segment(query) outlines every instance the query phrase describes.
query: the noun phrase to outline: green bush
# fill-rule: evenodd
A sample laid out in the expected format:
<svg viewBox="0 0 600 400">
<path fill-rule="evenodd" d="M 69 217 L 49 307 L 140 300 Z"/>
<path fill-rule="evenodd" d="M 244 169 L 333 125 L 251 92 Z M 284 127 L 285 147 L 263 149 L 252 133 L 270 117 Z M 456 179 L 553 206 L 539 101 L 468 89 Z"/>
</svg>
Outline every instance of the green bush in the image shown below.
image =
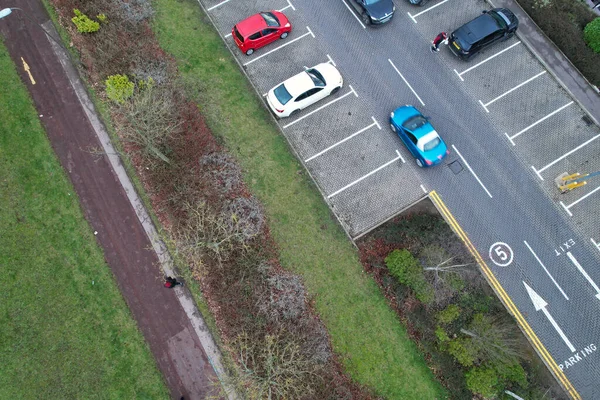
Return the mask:
<svg viewBox="0 0 600 400">
<path fill-rule="evenodd" d="M 478 361 L 478 350 L 474 347 L 471 339 L 464 337 L 459 337 L 452 340 L 448 343 L 448 353 L 452 355 L 460 364 L 466 367 L 469 367 L 475 364 L 476 361 Z"/>
<path fill-rule="evenodd" d="M 82 13 L 78 9 L 74 9 L 75 17 L 72 18 L 72 22 L 76 25 L 77 28 L 80 33 L 92 33 L 98 31 L 100 27 L 99 23 L 90 19 L 88 16 Z"/>
<path fill-rule="evenodd" d="M 127 75 L 116 74 L 116 75 L 109 76 L 105 82 L 106 88 L 106 94 L 109 99 L 114 101 L 119 104 L 124 104 L 126 100 L 130 98 L 133 94 L 134 90 L 134 83 L 130 81 Z"/>
<path fill-rule="evenodd" d="M 474 393 L 479 394 L 485 398 L 491 398 L 495 397 L 499 390 L 499 381 L 496 372 L 493 368 L 485 367 L 474 367 L 468 371 L 465 375 L 467 387 Z"/>
<path fill-rule="evenodd" d="M 438 341 L 442 345 L 450 341 L 450 338 L 447 333 L 442 327 L 438 326 L 435 331 L 435 334 Z"/>
<path fill-rule="evenodd" d="M 443 310 L 437 313 L 436 318 L 440 324 L 449 324 L 455 321 L 459 316 L 461 311 L 458 306 L 454 304 L 450 304 Z"/>
<path fill-rule="evenodd" d="M 105 23 L 107 19 L 106 15 L 102 13 L 100 15 L 99 13 L 96 17 L 101 23 Z"/>
<path fill-rule="evenodd" d="M 600 53 L 600 16 L 586 25 L 584 31 L 584 39 L 588 46 L 597 53 Z"/>
<path fill-rule="evenodd" d="M 406 285 L 412 289 L 415 293 L 416 298 L 425 304 L 430 304 L 434 298 L 434 292 L 432 287 L 425 279 L 422 268 L 419 263 L 409 251 L 404 249 L 400 250 L 393 250 L 386 258 L 385 263 L 389 270 L 391 275 L 395 277 L 399 282 Z"/>
</svg>

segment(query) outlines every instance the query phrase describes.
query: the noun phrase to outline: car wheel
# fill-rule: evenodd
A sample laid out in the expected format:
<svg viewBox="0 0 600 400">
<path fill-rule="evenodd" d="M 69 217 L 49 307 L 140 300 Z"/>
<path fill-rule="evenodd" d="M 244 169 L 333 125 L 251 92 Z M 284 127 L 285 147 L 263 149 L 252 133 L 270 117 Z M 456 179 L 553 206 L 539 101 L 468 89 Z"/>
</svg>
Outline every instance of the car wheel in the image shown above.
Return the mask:
<svg viewBox="0 0 600 400">
<path fill-rule="evenodd" d="M 285 32 L 280 35 L 280 39 L 284 39 L 287 38 L 288 34 L 288 32 Z"/>
<path fill-rule="evenodd" d="M 393 126 L 395 125 L 390 123 L 391 130 L 394 132 L 398 131 L 397 130 L 395 126 Z"/>
<path fill-rule="evenodd" d="M 248 49 L 245 54 L 248 55 L 248 56 L 253 54 L 254 53 L 254 49 Z"/>
<path fill-rule="evenodd" d="M 416 159 L 416 163 L 419 167 L 423 167 L 423 164 L 420 159 Z"/>
<path fill-rule="evenodd" d="M 289 116 L 292 117 L 296 116 L 301 112 L 299 111 L 301 110 L 297 109 L 295 110 L 292 112 L 291 112 Z"/>
<path fill-rule="evenodd" d="M 361 16 L 362 22 L 367 25 L 371 23 L 371 19 L 370 18 L 366 13 L 362 13 Z"/>
<path fill-rule="evenodd" d="M 330 94 L 332 94 L 332 95 L 337 93 L 340 89 L 342 87 L 337 87 L 333 89 Z"/>
</svg>

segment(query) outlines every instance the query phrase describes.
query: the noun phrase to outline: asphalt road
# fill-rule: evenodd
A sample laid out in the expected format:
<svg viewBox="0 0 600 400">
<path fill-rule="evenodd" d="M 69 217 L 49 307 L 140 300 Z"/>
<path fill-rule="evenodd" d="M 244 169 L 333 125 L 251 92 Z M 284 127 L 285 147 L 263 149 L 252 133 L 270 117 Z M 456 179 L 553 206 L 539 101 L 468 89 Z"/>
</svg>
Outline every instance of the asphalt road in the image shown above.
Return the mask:
<svg viewBox="0 0 600 400">
<path fill-rule="evenodd" d="M 596 399 L 600 397 L 600 356 L 598 350 L 600 329 L 600 250 L 595 244 L 600 237 L 598 182 L 570 195 L 570 201 L 559 198 L 552 179 L 562 171 L 600 171 L 598 126 L 586 124 L 584 116 L 569 96 L 517 38 L 504 42 L 469 63 L 459 62 L 444 48 L 440 54 L 431 54 L 428 43 L 441 30 L 451 31 L 490 7 L 480 0 L 431 2 L 422 9 L 398 1 L 395 19 L 380 28 L 364 28 L 342 0 L 268 0 L 245 3 L 200 0 L 224 37 L 236 22 L 253 13 L 268 9 L 284 9 L 296 29 L 288 40 L 299 40 L 274 53 L 264 54 L 282 43 L 257 51 L 251 59 L 239 53 L 228 37 L 226 41 L 260 92 L 264 92 L 305 67 L 333 59 L 344 78 L 344 87 L 335 98 L 348 95 L 336 104 L 307 116 L 321 104 L 301 112 L 299 121 L 284 119 L 279 125 L 317 183 L 335 213 L 352 236 L 352 228 L 376 225 L 427 191 L 437 192 L 527 323 L 535 333 L 526 334 L 535 347 L 550 368 L 574 398 Z M 389 130 L 387 120 L 390 110 L 407 103 L 416 105 L 425 115 L 431 116 L 433 124 L 453 150 L 443 166 L 431 169 L 418 169 L 411 160 L 397 161 L 371 175 L 366 174 L 394 157 L 395 150 L 408 159 L 408 152 Z M 317 169 L 308 156 L 329 145 L 328 138 L 348 136 L 368 123 L 371 115 L 383 129 L 373 128 L 348 153 L 331 156 Z M 361 164 L 367 162 L 353 190 L 343 193 L 355 199 L 335 204 L 336 188 L 356 179 L 348 177 Z M 464 71 L 502 50 L 502 54 L 474 70 Z M 436 8 L 417 14 L 437 4 Z"/>
</svg>

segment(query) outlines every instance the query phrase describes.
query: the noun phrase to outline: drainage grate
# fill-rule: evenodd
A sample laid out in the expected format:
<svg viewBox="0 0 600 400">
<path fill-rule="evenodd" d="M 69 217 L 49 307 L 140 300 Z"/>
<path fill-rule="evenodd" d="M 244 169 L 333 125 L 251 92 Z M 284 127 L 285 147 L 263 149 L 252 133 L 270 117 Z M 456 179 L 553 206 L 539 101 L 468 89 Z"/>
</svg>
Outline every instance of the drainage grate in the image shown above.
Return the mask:
<svg viewBox="0 0 600 400">
<path fill-rule="evenodd" d="M 463 167 L 459 160 L 456 160 L 448 164 L 448 166 L 455 175 L 456 175 L 463 171 L 464 168 Z"/>
</svg>

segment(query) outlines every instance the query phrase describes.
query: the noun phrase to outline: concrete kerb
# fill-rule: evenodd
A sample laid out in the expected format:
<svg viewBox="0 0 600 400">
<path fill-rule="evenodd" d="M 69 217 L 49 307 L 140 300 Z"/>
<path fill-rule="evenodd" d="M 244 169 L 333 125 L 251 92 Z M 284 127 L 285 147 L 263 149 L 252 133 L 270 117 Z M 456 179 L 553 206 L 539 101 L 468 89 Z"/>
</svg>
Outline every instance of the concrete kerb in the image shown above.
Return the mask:
<svg viewBox="0 0 600 400">
<path fill-rule="evenodd" d="M 554 78 L 569 95 L 595 124 L 600 127 L 600 123 L 598 121 L 587 109 L 581 102 L 569 89 L 553 70 L 545 61 L 533 45 L 529 41 L 526 36 L 520 34 L 518 28 L 516 34 L 529 50 L 544 67 Z M 569 64 L 572 68 L 596 93 L 600 93 L 600 90 L 587 79 L 574 65 L 571 61 L 554 43 L 543 31 L 527 13 L 518 3 L 514 2 L 515 6 L 519 8 L 524 14 L 528 16 L 531 22 L 548 43 L 550 43 L 556 52 L 560 54 Z M 494 8 L 496 7 L 491 0 L 484 0 Z"/>
<path fill-rule="evenodd" d="M 253 82 L 243 66 L 237 58 L 232 50 L 228 45 L 224 37 L 218 29 L 212 17 L 204 6 L 200 0 L 197 0 L 198 4 L 212 24 L 218 34 L 219 35 L 235 61 L 239 68 L 253 88 L 260 101 L 268 108 L 260 92 Z M 278 121 L 272 113 L 268 112 L 271 119 L 274 123 L 280 133 L 286 140 L 288 146 L 298 161 L 302 164 L 300 160 L 302 159 L 295 149 L 290 141 L 279 126 Z M 330 207 L 330 203 L 327 201 L 327 197 L 315 178 L 311 173 L 310 170 L 303 165 L 310 178 L 317 188 L 325 203 Z M 338 216 L 334 211 L 333 213 L 336 219 L 350 241 L 356 247 L 351 235 L 350 234 L 346 225 Z"/>
<path fill-rule="evenodd" d="M 114 172 L 123 188 L 145 232 L 148 237 L 157 256 L 162 269 L 167 275 L 174 276 L 173 261 L 165 245 L 162 241 L 144 205 L 138 195 L 122 163 L 118 153 L 114 148 L 102 121 L 98 118 L 94 105 L 81 81 L 78 71 L 72 65 L 71 58 L 64 48 L 53 41 L 49 41 L 53 50 L 59 60 L 84 111 L 98 138 Z M 200 341 L 209 361 L 226 392 L 229 400 L 236 400 L 240 398 L 230 386 L 226 384 L 226 373 L 221 361 L 221 354 L 213 339 L 207 326 L 195 304 L 192 297 L 180 289 L 176 289 L 176 296 L 190 321 Z M 59 36 L 51 20 L 42 25 L 45 29 Z"/>
</svg>

